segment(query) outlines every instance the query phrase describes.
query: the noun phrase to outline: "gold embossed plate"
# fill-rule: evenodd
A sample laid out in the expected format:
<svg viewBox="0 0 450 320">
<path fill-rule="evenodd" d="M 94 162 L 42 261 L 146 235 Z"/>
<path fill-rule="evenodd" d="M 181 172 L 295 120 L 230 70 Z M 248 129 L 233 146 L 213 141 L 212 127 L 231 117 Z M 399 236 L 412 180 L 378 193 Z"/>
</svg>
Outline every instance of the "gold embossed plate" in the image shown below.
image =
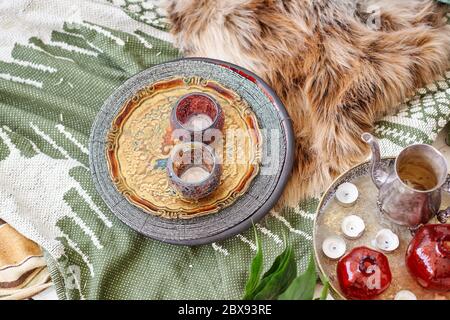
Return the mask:
<svg viewBox="0 0 450 320">
<path fill-rule="evenodd" d="M 377 204 L 378 191 L 373 183 L 369 174 L 370 170 L 370 163 L 362 163 L 337 178 L 323 196 L 318 207 L 314 227 L 314 248 L 316 260 L 321 273 L 327 276 L 330 281 L 333 296 L 338 299 L 345 299 L 340 289 L 336 274 L 337 262 L 326 257 L 323 253 L 321 247 L 324 239 L 332 235 L 338 235 L 344 238 L 347 246 L 347 253 L 357 246 L 366 246 L 378 250 L 372 245 L 372 241 L 379 230 L 386 227 L 391 229 L 400 237 L 400 247 L 392 253 L 384 253 L 388 258 L 393 278 L 391 286 L 377 298 L 391 301 L 399 290 L 411 290 L 420 300 L 431 299 L 450 299 L 450 292 L 437 292 L 426 290 L 419 285 L 408 273 L 405 263 L 405 257 L 407 246 L 412 238 L 411 234 L 407 229 L 393 225 L 380 215 Z M 361 238 L 354 240 L 345 239 L 341 230 L 341 223 L 344 217 L 351 214 L 359 215 L 365 222 L 366 228 Z M 348 208 L 341 207 L 334 198 L 337 187 L 345 182 L 350 182 L 356 185 L 359 191 L 359 197 L 355 206 Z M 442 193 L 442 209 L 450 206 L 450 196 L 446 193 Z M 393 166 L 395 159 L 391 158 L 385 158 L 381 161 L 385 168 Z"/>
<path fill-rule="evenodd" d="M 103 106 L 93 126 L 90 141 L 90 162 L 92 175 L 98 191 L 113 213 L 121 220 L 135 230 L 152 238 L 175 244 L 196 245 L 217 241 L 242 232 L 264 216 L 277 201 L 288 179 L 293 164 L 294 142 L 291 122 L 282 104 L 270 88 L 257 76 L 237 66 L 221 61 L 197 58 L 167 62 L 148 69 L 132 77 L 116 90 Z M 213 96 L 221 105 L 225 115 L 225 140 L 223 148 L 217 148 L 224 159 L 224 170 L 219 188 L 210 196 L 196 202 L 189 202 L 179 197 L 169 187 L 165 166 L 170 151 L 176 142 L 172 141 L 169 120 L 171 109 L 181 96 L 193 92 L 202 92 Z M 240 133 L 238 143 L 229 135 L 230 129 Z M 238 162 L 228 158 L 229 153 Z"/>
<path fill-rule="evenodd" d="M 232 204 L 245 193 L 259 171 L 262 149 L 262 136 L 255 113 L 241 97 L 216 81 L 197 77 L 176 77 L 153 83 L 139 90 L 123 107 L 112 123 L 108 136 L 108 141 L 106 150 L 109 172 L 117 188 L 130 202 L 151 214 L 170 219 L 188 219 L 214 213 Z M 209 197 L 196 201 L 187 201 L 174 192 L 170 186 L 165 167 L 170 151 L 177 142 L 172 140 L 169 120 L 172 109 L 180 97 L 193 92 L 211 95 L 221 106 L 225 117 L 224 132 L 236 132 L 240 136 L 225 135 L 224 145 L 213 146 L 223 156 L 222 150 L 226 150 L 231 159 L 224 158 L 222 179 L 218 189 Z M 239 153 L 239 161 L 235 158 Z"/>
</svg>

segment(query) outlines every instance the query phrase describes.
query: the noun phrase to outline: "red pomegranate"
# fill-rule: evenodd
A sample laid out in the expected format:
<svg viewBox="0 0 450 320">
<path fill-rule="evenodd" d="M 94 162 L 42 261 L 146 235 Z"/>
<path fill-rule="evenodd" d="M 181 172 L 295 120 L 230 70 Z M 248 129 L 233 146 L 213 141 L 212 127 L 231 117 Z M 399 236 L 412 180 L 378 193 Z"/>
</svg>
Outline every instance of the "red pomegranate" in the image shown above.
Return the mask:
<svg viewBox="0 0 450 320">
<path fill-rule="evenodd" d="M 450 225 L 442 225 L 437 224 L 433 225 L 426 225 L 422 227 L 417 231 L 408 248 L 406 256 L 406 263 L 410 273 L 422 287 L 429 289 L 440 291 L 450 291 Z"/>
<path fill-rule="evenodd" d="M 391 283 L 392 277 L 387 257 L 383 253 L 364 247 L 357 247 L 345 256 L 340 259 L 337 266 L 337 274 L 340 286 L 342 291 L 347 298 L 365 300 L 372 299 L 379 295 L 387 289 Z"/>
</svg>

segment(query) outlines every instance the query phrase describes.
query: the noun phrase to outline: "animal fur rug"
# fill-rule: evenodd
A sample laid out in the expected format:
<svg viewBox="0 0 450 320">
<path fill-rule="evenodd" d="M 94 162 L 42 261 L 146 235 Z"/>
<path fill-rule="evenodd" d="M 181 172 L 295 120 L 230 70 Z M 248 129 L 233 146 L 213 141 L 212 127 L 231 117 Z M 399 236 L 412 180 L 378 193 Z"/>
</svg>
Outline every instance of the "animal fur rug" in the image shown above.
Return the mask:
<svg viewBox="0 0 450 320">
<path fill-rule="evenodd" d="M 367 157 L 367 147 L 359 138 L 364 131 L 371 131 L 376 120 L 386 114 L 395 111 L 396 107 L 420 88 L 444 73 L 449 66 L 450 56 L 450 27 L 447 23 L 446 14 L 449 8 L 432 0 L 315 0 L 166 0 L 166 6 L 177 46 L 188 56 L 201 56 L 225 60 L 242 66 L 258 74 L 272 86 L 287 108 L 293 121 L 296 137 L 296 162 L 292 176 L 279 205 L 296 205 L 304 197 L 321 193 L 335 176 Z"/>
</svg>

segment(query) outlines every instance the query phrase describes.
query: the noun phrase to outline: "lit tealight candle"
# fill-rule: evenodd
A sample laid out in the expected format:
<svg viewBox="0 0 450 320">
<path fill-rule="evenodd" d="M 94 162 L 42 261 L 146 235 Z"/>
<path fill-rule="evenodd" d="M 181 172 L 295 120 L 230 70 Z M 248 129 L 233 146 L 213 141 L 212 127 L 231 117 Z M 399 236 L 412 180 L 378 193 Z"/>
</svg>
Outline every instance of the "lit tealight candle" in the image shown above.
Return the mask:
<svg viewBox="0 0 450 320">
<path fill-rule="evenodd" d="M 398 292 L 395 297 L 394 300 L 417 300 L 417 299 L 416 295 L 412 292 L 408 290 L 402 290 Z"/>
<path fill-rule="evenodd" d="M 356 215 L 351 215 L 346 217 L 345 217 L 341 225 L 341 229 L 343 233 L 347 238 L 354 239 L 360 238 L 365 229 L 365 224 L 363 220 L 363 219 Z"/>
<path fill-rule="evenodd" d="M 396 250 L 399 246 L 400 242 L 398 236 L 389 229 L 381 229 L 377 234 L 374 241 L 375 246 L 380 249 L 384 251 L 389 252 Z"/>
<path fill-rule="evenodd" d="M 353 184 L 347 182 L 342 184 L 337 188 L 336 193 L 336 198 L 339 203 L 343 206 L 345 207 L 349 207 L 353 206 L 356 202 L 358 198 L 359 194 L 357 187 Z"/>
<path fill-rule="evenodd" d="M 184 125 L 185 129 L 196 131 L 200 131 L 210 127 L 213 122 L 213 120 L 206 114 L 195 114 L 190 117 L 189 117 Z"/>
<path fill-rule="evenodd" d="M 209 172 L 201 167 L 191 167 L 182 173 L 180 177 L 181 180 L 188 183 L 197 183 L 207 179 L 210 174 Z"/>
<path fill-rule="evenodd" d="M 338 259 L 344 255 L 346 251 L 346 244 L 344 239 L 338 236 L 332 236 L 327 238 L 326 238 L 322 244 L 322 249 L 325 255 L 329 258 L 334 260 Z"/>
</svg>

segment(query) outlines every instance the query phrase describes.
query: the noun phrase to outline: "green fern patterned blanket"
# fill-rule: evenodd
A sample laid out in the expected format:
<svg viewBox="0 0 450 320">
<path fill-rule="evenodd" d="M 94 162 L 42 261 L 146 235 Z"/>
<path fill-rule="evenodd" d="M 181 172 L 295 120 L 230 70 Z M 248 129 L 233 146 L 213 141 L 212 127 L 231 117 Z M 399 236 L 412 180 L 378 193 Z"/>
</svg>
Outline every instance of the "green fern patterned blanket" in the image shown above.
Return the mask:
<svg viewBox="0 0 450 320">
<path fill-rule="evenodd" d="M 179 53 L 172 47 L 163 13 L 156 1 L 124 0 L 103 1 L 67 0 L 17 0 L 0 2 L 0 217 L 44 248 L 59 297 L 69 299 L 165 299 L 169 298 L 218 299 L 241 299 L 250 261 L 256 249 L 252 230 L 222 242 L 198 247 L 178 247 L 150 240 L 127 228 L 109 211 L 95 190 L 88 167 L 88 138 L 93 120 L 102 104 L 115 88 L 135 73 L 159 63 L 179 57 Z M 440 80 L 420 90 L 416 97 L 402 107 L 403 112 L 385 118 L 377 124 L 376 133 L 382 140 L 383 153 L 392 155 L 408 144 L 415 142 L 431 143 L 450 118 L 450 71 Z M 264 248 L 266 264 L 282 251 L 285 239 L 294 245 L 299 269 L 305 269 L 311 248 L 313 218 L 318 199 L 314 198 L 303 202 L 297 208 L 288 208 L 281 212 L 273 212 L 255 226 Z"/>
</svg>

